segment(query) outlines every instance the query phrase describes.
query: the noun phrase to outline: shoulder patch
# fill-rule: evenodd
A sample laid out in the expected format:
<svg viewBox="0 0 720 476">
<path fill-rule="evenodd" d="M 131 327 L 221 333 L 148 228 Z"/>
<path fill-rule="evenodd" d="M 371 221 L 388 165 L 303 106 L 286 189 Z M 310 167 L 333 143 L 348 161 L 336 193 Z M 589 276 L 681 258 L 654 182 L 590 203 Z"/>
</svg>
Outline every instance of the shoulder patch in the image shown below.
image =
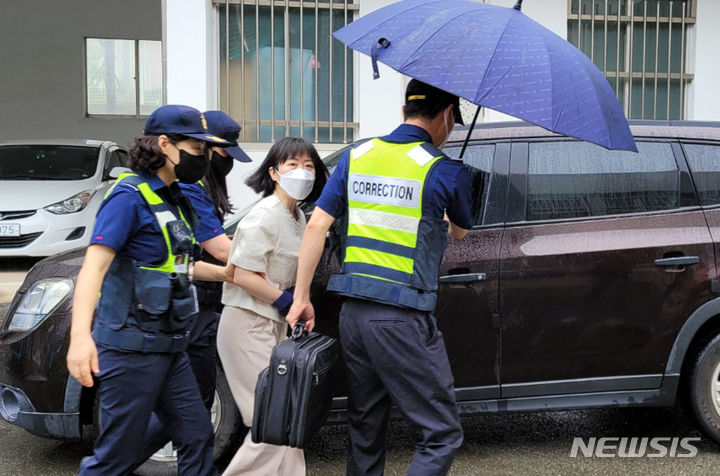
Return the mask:
<svg viewBox="0 0 720 476">
<path fill-rule="evenodd" d="M 373 140 L 369 140 L 352 149 L 351 156 L 353 160 L 357 159 L 374 148 L 374 144 Z"/>
<path fill-rule="evenodd" d="M 422 144 L 423 149 L 434 156 L 435 157 L 449 158 L 445 153 L 436 147 L 432 144 L 427 142 Z"/>
<path fill-rule="evenodd" d="M 112 195 L 119 193 L 135 193 L 139 192 L 139 189 L 135 184 L 121 182 L 116 184 L 110 189 L 105 193 L 104 199 L 108 198 Z"/>
<path fill-rule="evenodd" d="M 119 185 L 119 186 L 131 189 L 135 191 L 139 191 L 139 188 L 135 185 L 131 183 L 123 182 L 122 181 Z"/>
<path fill-rule="evenodd" d="M 133 174 L 127 173 L 129 174 L 124 174 L 117 179 L 116 183 L 119 185 L 126 185 L 132 188 L 137 190 L 137 186 L 142 183 L 144 183 L 144 180 L 136 174 L 132 173 Z"/>
<path fill-rule="evenodd" d="M 432 160 L 436 157 L 427 151 L 422 144 L 415 147 L 409 151 L 407 155 L 415 162 L 422 167 Z"/>
</svg>

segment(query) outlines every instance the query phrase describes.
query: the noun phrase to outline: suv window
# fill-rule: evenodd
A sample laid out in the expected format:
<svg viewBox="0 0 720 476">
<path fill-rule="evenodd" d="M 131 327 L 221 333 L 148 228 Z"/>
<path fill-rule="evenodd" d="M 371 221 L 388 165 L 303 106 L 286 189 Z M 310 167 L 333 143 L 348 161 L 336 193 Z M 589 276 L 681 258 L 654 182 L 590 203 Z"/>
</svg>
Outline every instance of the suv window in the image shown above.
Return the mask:
<svg viewBox="0 0 720 476">
<path fill-rule="evenodd" d="M 667 210 L 679 207 L 679 173 L 671 144 L 666 142 L 637 142 L 638 152 L 611 151 L 589 143 L 579 142 L 555 141 L 530 143 L 526 217 L 528 221 L 562 219 Z"/>
<path fill-rule="evenodd" d="M 683 144 L 701 205 L 711 205 L 720 204 L 720 146 L 707 144 Z"/>
<path fill-rule="evenodd" d="M 488 191 L 488 186 L 491 174 L 495 148 L 494 144 L 481 145 L 469 145 L 463 157 L 463 161 L 468 167 L 470 174 L 473 193 L 472 214 L 473 212 L 473 225 L 479 225 L 483 224 L 483 217 Z M 449 147 L 443 151 L 450 157 L 458 157 L 462 147 Z"/>
</svg>

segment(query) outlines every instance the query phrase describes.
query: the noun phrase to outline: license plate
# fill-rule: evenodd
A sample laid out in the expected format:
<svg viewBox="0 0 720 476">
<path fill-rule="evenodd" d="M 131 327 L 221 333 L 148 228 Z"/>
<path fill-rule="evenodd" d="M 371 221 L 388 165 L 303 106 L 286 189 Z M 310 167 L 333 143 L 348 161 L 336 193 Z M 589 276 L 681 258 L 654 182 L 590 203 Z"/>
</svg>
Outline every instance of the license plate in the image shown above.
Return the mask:
<svg viewBox="0 0 720 476">
<path fill-rule="evenodd" d="M 11 237 L 16 237 L 20 236 L 20 224 L 0 224 L 0 236 Z"/>
</svg>

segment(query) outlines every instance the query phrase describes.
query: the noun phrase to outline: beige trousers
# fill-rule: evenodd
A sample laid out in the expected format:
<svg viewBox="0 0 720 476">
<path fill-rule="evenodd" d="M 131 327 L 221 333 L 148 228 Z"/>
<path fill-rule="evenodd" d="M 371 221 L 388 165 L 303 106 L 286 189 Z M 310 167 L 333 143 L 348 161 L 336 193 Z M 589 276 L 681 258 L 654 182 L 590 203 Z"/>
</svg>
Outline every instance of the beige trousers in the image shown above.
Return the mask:
<svg viewBox="0 0 720 476">
<path fill-rule="evenodd" d="M 254 400 L 254 392 L 259 372 L 268 366 L 273 346 L 286 338 L 286 324 L 269 319 L 247 310 L 231 306 L 225 306 L 220 319 L 217 335 L 217 348 L 229 385 L 245 426 L 250 427 L 252 423 Z M 280 476 L 305 475 L 305 464 L 304 455 L 301 449 L 252 442 L 249 431 L 246 438 L 227 468 L 223 475 Z"/>
</svg>

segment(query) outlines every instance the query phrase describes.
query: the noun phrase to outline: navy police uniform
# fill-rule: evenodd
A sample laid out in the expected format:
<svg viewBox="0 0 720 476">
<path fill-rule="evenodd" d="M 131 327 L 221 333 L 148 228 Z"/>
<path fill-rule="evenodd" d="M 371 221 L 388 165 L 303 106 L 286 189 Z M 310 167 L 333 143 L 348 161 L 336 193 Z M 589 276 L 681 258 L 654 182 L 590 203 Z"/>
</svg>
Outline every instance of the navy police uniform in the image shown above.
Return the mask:
<svg viewBox="0 0 720 476">
<path fill-rule="evenodd" d="M 217 372 L 217 352 L 216 341 L 222 293 L 222 282 L 193 281 L 197 289 L 199 312 L 191 319 L 189 339 L 187 350 L 190 364 L 205 408 L 210 411 L 214 400 Z M 192 206 L 198 218 L 194 231 L 195 240 L 201 243 L 225 233 L 211 200 L 202 183 L 190 184 L 178 183 L 179 187 Z M 136 463 L 142 464 L 169 440 L 169 436 L 164 429 L 162 424 L 154 414 L 150 421 L 145 435 L 147 443 L 144 451 Z M 203 252 L 203 260 L 221 264 L 212 258 L 209 253 Z"/>
<path fill-rule="evenodd" d="M 219 318 L 219 314 L 221 310 L 222 282 L 195 281 L 198 293 L 199 314 L 194 318 L 190 333 L 190 344 L 188 348 L 188 353 L 206 409 L 210 410 L 215 394 L 217 357 L 216 340 Z M 199 244 L 225 233 L 221 222 L 221 218 L 217 216 L 210 197 L 201 182 L 194 184 L 179 184 L 184 196 L 188 198 L 198 217 L 198 223 L 195 229 L 195 237 Z M 202 260 L 216 264 L 225 265 L 204 251 Z"/>
<path fill-rule="evenodd" d="M 198 296 L 199 312 L 192 318 L 187 352 L 205 407 L 210 410 L 214 400 L 217 372 L 217 352 L 216 341 L 219 316 L 221 309 L 222 283 L 217 282 L 195 281 Z M 202 181 L 191 184 L 179 183 L 184 196 L 188 198 L 198 217 L 197 225 L 194 230 L 195 237 L 199 243 L 203 243 L 225 233 L 222 224 L 222 211 L 214 204 Z M 241 128 L 237 122 L 221 111 L 207 111 L 203 113 L 209 133 L 226 141 L 229 145 L 224 148 L 230 161 L 250 162 L 251 158 L 238 146 L 237 142 Z M 170 439 L 155 415 L 152 415 L 146 436 L 147 442 L 145 452 L 141 454 L 137 464 L 141 464 Z M 225 265 L 204 250 L 202 260 L 214 264 Z M 232 165 L 219 172 L 215 170 L 215 179 L 223 182 Z M 213 161 L 218 157 L 212 157 L 211 168 Z"/>
<path fill-rule="evenodd" d="M 443 339 L 432 313 L 435 307 L 438 269 L 447 238 L 447 224 L 443 219 L 444 211 L 455 225 L 465 229 L 472 228 L 470 174 L 461 162 L 449 159 L 431 145 L 431 136 L 422 128 L 404 123 L 388 136 L 366 142 L 348 151 L 341 159 L 316 205 L 340 221 L 343 235 L 342 274 L 331 277 L 327 288 L 345 296 L 339 319 L 340 336 L 348 372 L 350 452 L 347 469 L 349 475 L 383 475 L 385 457 L 384 442 L 391 403 L 396 406 L 419 435 L 408 475 L 446 474 L 463 439 L 455 399 L 453 381 Z"/>
<path fill-rule="evenodd" d="M 135 173 L 122 176 L 105 199 L 98 212 L 91 243 L 109 246 L 117 253 L 104 280 L 92 333 L 98 349 L 100 373 L 95 376 L 100 405 L 101 428 L 92 456 L 83 462 L 80 474 L 120 475 L 129 473 L 145 446 L 143 438 L 152 412 L 160 419 L 177 447 L 179 473 L 189 475 L 215 474 L 212 455 L 213 431 L 207 411 L 204 407 L 185 351 L 189 341 L 190 317 L 198 311 L 194 288 L 188 281 L 187 269 L 194 242 L 192 234 L 193 211 L 175 183 L 168 187 L 154 174 Z"/>
</svg>

